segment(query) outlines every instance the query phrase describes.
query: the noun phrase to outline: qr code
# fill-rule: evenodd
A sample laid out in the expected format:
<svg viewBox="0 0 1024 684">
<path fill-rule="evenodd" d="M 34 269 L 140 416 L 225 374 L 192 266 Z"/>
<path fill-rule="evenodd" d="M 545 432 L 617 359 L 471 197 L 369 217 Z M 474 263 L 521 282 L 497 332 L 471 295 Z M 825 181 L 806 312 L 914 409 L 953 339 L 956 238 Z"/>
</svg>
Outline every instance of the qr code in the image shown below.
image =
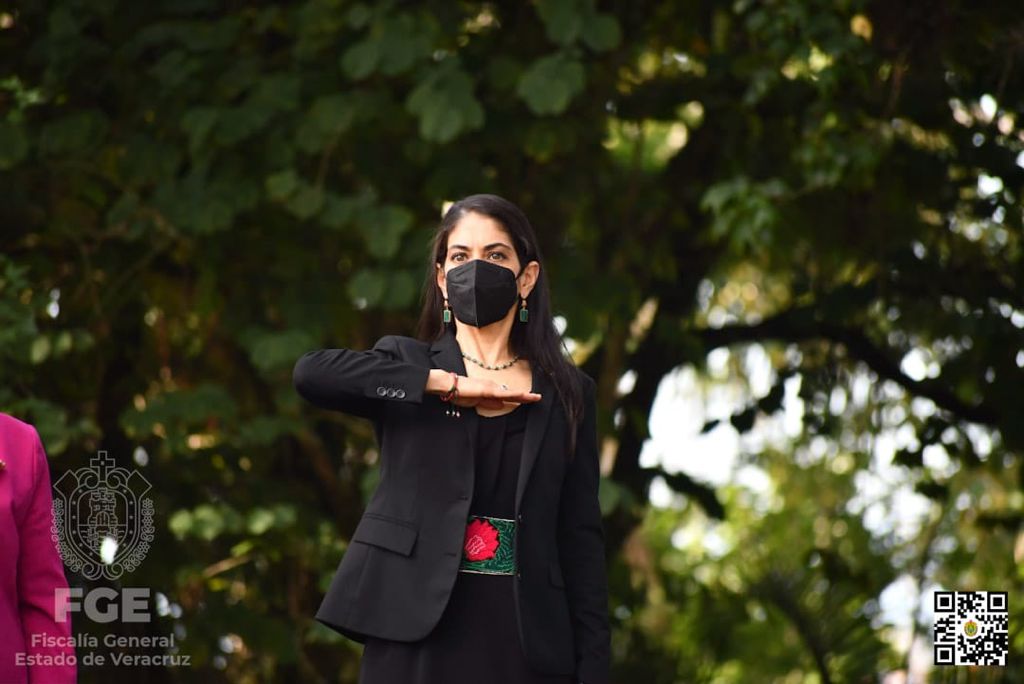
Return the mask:
<svg viewBox="0 0 1024 684">
<path fill-rule="evenodd" d="M 954 665 L 1005 666 L 1008 649 L 1008 592 L 995 592 L 977 591 L 971 592 L 937 591 L 934 595 L 934 622 L 933 629 L 935 665 Z"/>
</svg>

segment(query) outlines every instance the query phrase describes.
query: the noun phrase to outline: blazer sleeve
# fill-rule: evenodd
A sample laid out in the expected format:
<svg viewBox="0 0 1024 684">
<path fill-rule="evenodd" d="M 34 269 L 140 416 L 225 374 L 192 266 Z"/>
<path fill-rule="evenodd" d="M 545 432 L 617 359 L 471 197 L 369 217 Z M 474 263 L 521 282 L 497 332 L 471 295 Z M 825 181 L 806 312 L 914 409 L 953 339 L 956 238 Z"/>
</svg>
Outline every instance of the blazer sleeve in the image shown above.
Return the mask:
<svg viewBox="0 0 1024 684">
<path fill-rule="evenodd" d="M 589 684 L 608 684 L 610 677 L 610 635 L 607 574 L 603 524 L 598 495 L 600 478 L 596 417 L 596 386 L 594 380 L 584 374 L 584 415 L 580 425 L 575 453 L 562 485 L 559 505 L 558 544 L 560 560 L 566 586 L 574 632 L 577 678 Z"/>
<path fill-rule="evenodd" d="M 388 402 L 403 402 L 422 403 L 430 368 L 406 361 L 401 353 L 398 336 L 386 334 L 376 342 L 372 349 L 364 351 L 340 348 L 310 351 L 299 358 L 293 369 L 293 386 L 304 399 L 321 408 L 339 411 L 377 421 Z"/>
<path fill-rule="evenodd" d="M 54 523 L 52 503 L 51 482 L 46 454 L 35 428 L 31 431 L 32 445 L 32 474 L 31 488 L 26 494 L 24 513 L 19 525 L 20 549 L 18 556 L 18 598 L 20 615 L 27 653 L 35 664 L 29 667 L 29 681 L 63 684 L 76 682 L 77 667 L 72 656 L 70 615 L 66 611 L 61 622 L 55 614 L 58 588 L 67 591 L 68 586 L 59 552 L 51 536 L 51 527 Z"/>
</svg>

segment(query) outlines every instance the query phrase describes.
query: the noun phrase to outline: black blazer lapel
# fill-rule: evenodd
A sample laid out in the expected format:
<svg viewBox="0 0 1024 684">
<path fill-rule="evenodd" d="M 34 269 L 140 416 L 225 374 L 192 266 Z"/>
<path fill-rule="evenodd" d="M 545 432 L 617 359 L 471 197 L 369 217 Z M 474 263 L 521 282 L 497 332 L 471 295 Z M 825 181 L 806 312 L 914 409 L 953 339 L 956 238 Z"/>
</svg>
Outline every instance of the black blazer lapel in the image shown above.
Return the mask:
<svg viewBox="0 0 1024 684">
<path fill-rule="evenodd" d="M 547 375 L 537 364 L 531 364 L 532 391 L 542 395 L 541 400 L 524 406 L 521 410 L 527 410 L 527 422 L 515 498 L 515 509 L 518 514 L 522 497 L 540 449 L 541 441 L 546 430 L 554 400 L 554 387 Z M 467 375 L 464 359 L 453 332 L 447 331 L 430 345 L 432 367 L 456 372 L 460 375 Z M 450 419 L 460 421 L 467 431 L 471 452 L 475 454 L 479 416 L 475 408 L 462 408 L 460 417 Z"/>
<path fill-rule="evenodd" d="M 518 515 L 520 504 L 530 474 L 538 456 L 542 439 L 546 430 L 551 411 L 555 398 L 555 387 L 549 382 L 547 374 L 534 363 L 531 368 L 533 379 L 533 386 L 532 391 L 542 395 L 541 400 L 525 406 L 528 412 L 526 429 L 524 437 L 522 458 L 518 478 L 515 502 L 515 510 Z"/>
</svg>

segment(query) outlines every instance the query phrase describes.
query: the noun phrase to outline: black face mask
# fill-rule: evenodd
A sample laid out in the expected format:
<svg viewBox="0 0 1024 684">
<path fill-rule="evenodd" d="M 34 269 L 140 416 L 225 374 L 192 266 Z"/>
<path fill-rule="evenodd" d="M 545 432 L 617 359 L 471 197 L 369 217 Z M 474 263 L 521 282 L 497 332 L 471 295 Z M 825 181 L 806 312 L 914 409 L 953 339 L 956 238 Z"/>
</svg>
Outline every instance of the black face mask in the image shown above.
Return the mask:
<svg viewBox="0 0 1024 684">
<path fill-rule="evenodd" d="M 474 259 L 449 270 L 446 275 L 449 302 L 455 316 L 460 322 L 476 327 L 482 327 L 503 319 L 515 305 L 519 293 L 516 281 L 518 275 L 509 269 L 485 260 Z"/>
</svg>

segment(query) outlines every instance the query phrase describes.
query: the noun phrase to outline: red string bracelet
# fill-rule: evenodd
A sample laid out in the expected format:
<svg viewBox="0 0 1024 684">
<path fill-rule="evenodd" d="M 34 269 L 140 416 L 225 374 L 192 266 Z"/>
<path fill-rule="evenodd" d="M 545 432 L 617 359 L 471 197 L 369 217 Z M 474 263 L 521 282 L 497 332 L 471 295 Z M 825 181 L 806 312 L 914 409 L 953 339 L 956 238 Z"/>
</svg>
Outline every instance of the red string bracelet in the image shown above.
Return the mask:
<svg viewBox="0 0 1024 684">
<path fill-rule="evenodd" d="M 459 377 L 457 373 L 450 371 L 453 381 L 453 385 L 447 392 L 440 396 L 441 401 L 446 402 L 452 402 L 458 395 L 458 379 Z M 446 415 L 461 416 L 457 406 L 451 406 L 446 411 Z"/>
<path fill-rule="evenodd" d="M 453 384 L 451 388 L 446 392 L 440 396 L 441 401 L 447 402 L 452 398 L 453 394 L 457 392 L 458 374 L 452 371 L 449 371 L 450 375 L 451 375 L 453 380 Z"/>
</svg>

